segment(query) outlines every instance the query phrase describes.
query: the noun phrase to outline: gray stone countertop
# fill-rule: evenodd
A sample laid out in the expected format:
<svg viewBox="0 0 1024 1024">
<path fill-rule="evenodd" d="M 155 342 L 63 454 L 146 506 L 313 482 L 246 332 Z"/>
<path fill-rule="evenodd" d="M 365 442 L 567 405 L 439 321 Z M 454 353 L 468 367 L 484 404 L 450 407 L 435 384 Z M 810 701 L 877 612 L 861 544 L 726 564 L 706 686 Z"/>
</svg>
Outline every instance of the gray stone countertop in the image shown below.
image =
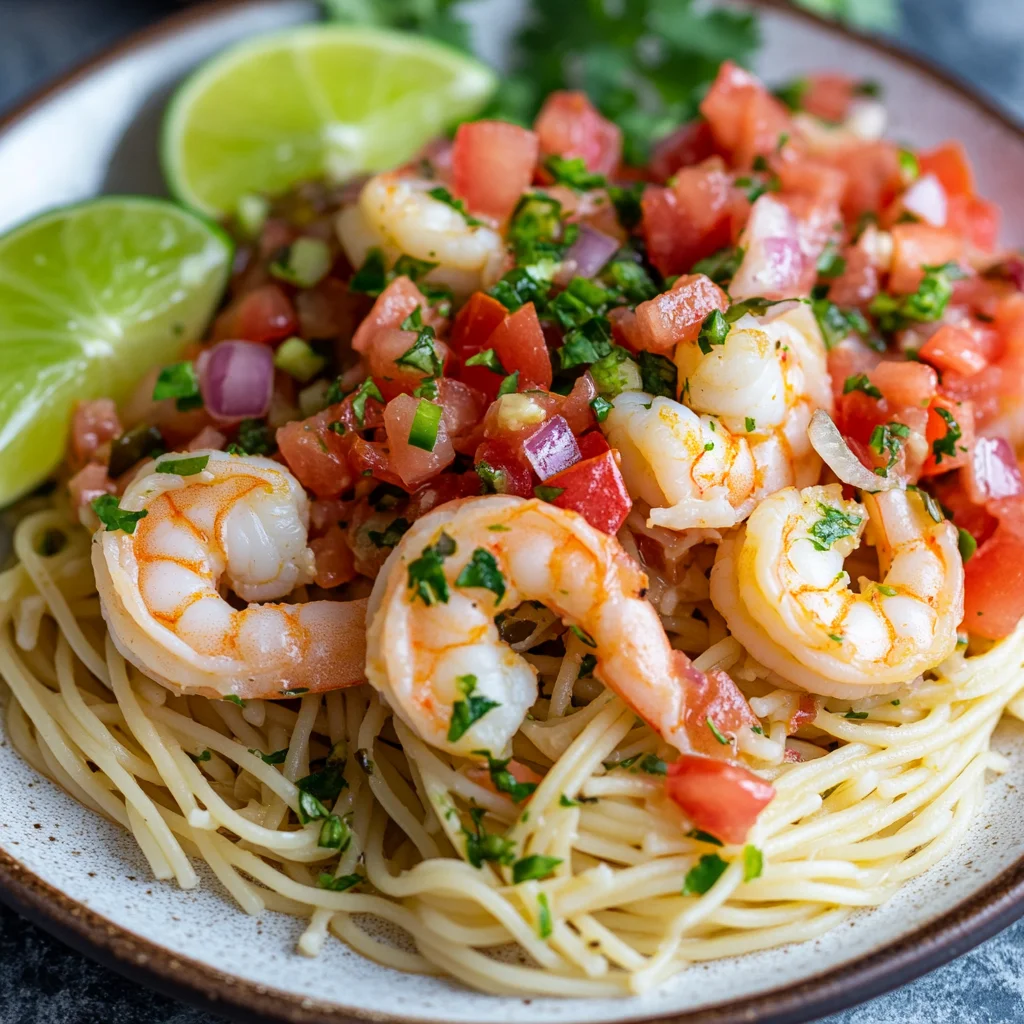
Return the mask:
<svg viewBox="0 0 1024 1024">
<path fill-rule="evenodd" d="M 221 1019 L 190 1008 L 126 980 L 69 949 L 0 906 L 0 1024 L 216 1024 Z M 0 113 L 23 94 L 125 34 L 156 19 L 178 5 L 171 0 L 0 0 Z M 894 992 L 819 1023 L 824 1024 L 1011 1024 L 1024 1021 L 1024 920 L 960 959 Z M 1024 0 L 904 0 L 900 42 L 955 71 L 1024 117 Z"/>
</svg>

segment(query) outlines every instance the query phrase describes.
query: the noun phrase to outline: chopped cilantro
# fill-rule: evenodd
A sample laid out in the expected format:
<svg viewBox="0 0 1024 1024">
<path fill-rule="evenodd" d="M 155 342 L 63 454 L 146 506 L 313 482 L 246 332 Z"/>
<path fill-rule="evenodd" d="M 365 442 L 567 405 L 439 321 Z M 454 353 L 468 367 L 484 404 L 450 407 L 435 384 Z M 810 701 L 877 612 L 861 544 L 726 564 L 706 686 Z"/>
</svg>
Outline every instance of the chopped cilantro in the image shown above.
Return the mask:
<svg viewBox="0 0 1024 1024">
<path fill-rule="evenodd" d="M 504 576 L 499 569 L 496 560 L 492 554 L 486 550 L 478 547 L 474 551 L 470 560 L 463 569 L 456 580 L 456 586 L 462 587 L 487 589 L 495 595 L 495 601 L 500 602 L 506 591 Z"/>
<path fill-rule="evenodd" d="M 249 747 L 248 753 L 261 758 L 265 764 L 273 766 L 283 764 L 287 758 L 288 748 L 265 754 L 258 750 Z"/>
<path fill-rule="evenodd" d="M 531 880 L 542 880 L 550 877 L 556 868 L 563 862 L 561 858 L 536 854 L 532 854 L 517 860 L 513 865 L 513 884 L 518 884 Z"/>
<path fill-rule="evenodd" d="M 130 535 L 134 534 L 137 523 L 148 515 L 148 511 L 144 509 L 136 512 L 128 511 L 119 507 L 119 498 L 110 494 L 104 494 L 94 499 L 91 503 L 91 507 L 105 527 L 109 531 L 121 530 Z"/>
<path fill-rule="evenodd" d="M 817 262 L 817 271 L 820 276 L 827 279 L 837 278 L 846 270 L 846 260 L 841 255 L 835 243 L 830 241 L 826 245 Z"/>
<path fill-rule="evenodd" d="M 728 867 L 728 863 L 715 853 L 702 855 L 697 863 L 687 872 L 682 891 L 682 895 L 687 896 L 704 895 L 711 889 Z"/>
<path fill-rule="evenodd" d="M 379 389 L 373 380 L 372 376 L 368 376 L 359 386 L 352 399 L 351 406 L 357 424 L 361 429 L 365 423 L 365 409 L 367 400 L 371 398 L 383 404 L 384 400 Z"/>
<path fill-rule="evenodd" d="M 352 874 L 336 877 L 326 872 L 321 872 L 318 876 L 318 887 L 334 892 L 344 892 L 354 887 L 364 881 L 362 876 L 358 874 Z"/>
<path fill-rule="evenodd" d="M 593 412 L 598 423 L 603 423 L 606 419 L 613 406 L 611 402 L 601 395 L 597 395 L 589 404 Z"/>
<path fill-rule="evenodd" d="M 508 485 L 508 475 L 506 470 L 494 467 L 485 461 L 480 461 L 474 466 L 475 471 L 482 482 L 484 493 L 506 493 Z"/>
<path fill-rule="evenodd" d="M 667 773 L 667 764 L 660 758 L 653 754 L 648 754 L 643 757 L 639 763 L 639 769 L 648 774 L 665 776 Z"/>
<path fill-rule="evenodd" d="M 473 752 L 475 756 L 481 756 L 486 758 L 491 779 L 496 791 L 508 794 L 515 803 L 520 803 L 529 797 L 537 788 L 536 783 L 521 783 L 506 769 L 511 759 L 499 760 L 492 757 L 488 750 L 478 750 Z"/>
<path fill-rule="evenodd" d="M 449 590 L 443 567 L 443 560 L 456 551 L 455 541 L 443 532 L 436 544 L 422 549 L 421 557 L 408 564 L 408 587 L 414 591 L 413 597 L 420 597 L 428 607 L 436 603 L 447 603 L 449 598 Z"/>
<path fill-rule="evenodd" d="M 756 428 L 756 422 L 754 418 L 747 416 L 749 417 L 745 417 L 745 429 L 747 433 L 753 432 Z"/>
<path fill-rule="evenodd" d="M 903 444 L 910 433 L 910 429 L 906 425 L 896 422 L 891 422 L 887 424 L 879 424 L 874 427 L 869 439 L 869 447 L 878 454 L 883 456 L 888 454 L 888 461 L 885 467 L 876 468 L 875 472 L 879 475 L 886 475 L 896 462 Z"/>
<path fill-rule="evenodd" d="M 946 425 L 946 432 L 944 436 L 933 441 L 932 446 L 932 451 L 937 465 L 942 462 L 943 457 L 955 458 L 957 453 L 957 442 L 961 440 L 962 436 L 961 428 L 950 411 L 940 406 L 936 406 L 934 410 L 943 420 Z"/>
<path fill-rule="evenodd" d="M 701 830 L 694 829 L 687 833 L 688 837 L 698 841 L 719 847 L 723 846 L 722 841 L 709 833 Z"/>
<path fill-rule="evenodd" d="M 541 485 L 534 486 L 534 495 L 541 500 L 549 503 L 553 502 L 564 493 L 564 488 Z"/>
<path fill-rule="evenodd" d="M 963 528 L 958 528 L 958 548 L 964 563 L 972 557 L 978 547 L 977 542 L 973 535 Z"/>
<path fill-rule="evenodd" d="M 470 864 L 477 868 L 481 868 L 485 860 L 508 866 L 515 860 L 515 845 L 513 841 L 489 832 L 483 827 L 484 808 L 474 807 L 469 811 L 473 826 L 472 831 L 463 827 L 463 832 L 466 838 L 466 857 Z"/>
<path fill-rule="evenodd" d="M 506 371 L 502 365 L 494 349 L 486 349 L 471 356 L 465 360 L 464 365 L 469 366 L 481 366 L 485 367 L 492 372 L 503 376 L 506 375 Z"/>
<path fill-rule="evenodd" d="M 198 474 L 205 469 L 210 459 L 209 455 L 186 458 L 159 462 L 155 468 L 155 472 L 165 474 L 174 474 L 184 477 Z"/>
<path fill-rule="evenodd" d="M 591 635 L 577 625 L 571 625 L 569 629 L 582 643 L 591 648 L 596 649 L 597 643 Z"/>
<path fill-rule="evenodd" d="M 868 719 L 870 713 L 866 711 L 856 711 L 850 710 L 845 713 L 843 717 L 847 719 L 858 720 Z"/>
<path fill-rule="evenodd" d="M 673 361 L 664 356 L 645 351 L 640 351 L 637 357 L 640 369 L 643 390 L 651 395 L 675 398 L 678 378 L 678 368 Z"/>
<path fill-rule="evenodd" d="M 883 396 L 882 392 L 875 386 L 870 381 L 866 373 L 861 373 L 847 377 L 844 383 L 843 390 L 844 395 L 857 391 L 861 392 L 870 397 L 876 399 L 881 400 Z"/>
<path fill-rule="evenodd" d="M 722 285 L 730 281 L 735 275 L 738 270 L 746 250 L 738 246 L 731 246 L 719 250 L 710 256 L 697 262 L 692 269 L 692 273 L 699 274 L 704 274 L 709 277 L 716 283 Z"/>
<path fill-rule="evenodd" d="M 418 330 L 418 335 L 413 345 L 395 360 L 396 364 L 410 367 L 420 371 L 428 376 L 438 377 L 443 371 L 443 362 L 434 345 L 435 335 L 433 327 L 420 324 L 410 327 L 405 326 L 408 320 L 402 324 L 402 330 Z M 419 306 L 415 311 L 419 314 Z"/>
<path fill-rule="evenodd" d="M 447 738 L 449 742 L 457 742 L 473 724 L 493 709 L 500 706 L 500 703 L 474 693 L 479 679 L 474 675 L 468 674 L 456 678 L 457 688 L 464 698 L 453 703 L 452 711 Z"/>
<path fill-rule="evenodd" d="M 201 407 L 203 403 L 200 392 L 198 376 L 192 361 L 183 361 L 163 368 L 160 372 L 154 387 L 152 397 L 155 402 L 172 398 L 176 400 L 176 408 L 182 412 Z"/>
<path fill-rule="evenodd" d="M 368 530 L 367 535 L 371 542 L 378 548 L 395 547 L 411 526 L 410 522 L 403 517 L 398 517 L 391 522 L 384 531 Z"/>
<path fill-rule="evenodd" d="M 722 733 L 710 716 L 706 716 L 706 723 L 717 742 L 723 745 L 728 745 L 732 742 L 731 739 Z"/>
<path fill-rule="evenodd" d="M 469 213 L 464 200 L 454 197 L 448 189 L 442 186 L 431 189 L 428 193 L 432 198 L 450 207 L 462 216 L 466 224 L 471 227 L 480 226 L 484 223 Z"/>
<path fill-rule="evenodd" d="M 933 322 L 942 318 L 953 292 L 953 281 L 963 277 L 964 273 L 954 261 L 938 266 L 924 266 L 924 276 L 916 292 L 905 296 L 895 296 L 882 292 L 872 301 L 869 312 L 877 318 L 881 330 L 886 333 L 892 333 L 905 327 L 911 322 Z"/>
<path fill-rule="evenodd" d="M 817 502 L 817 509 L 822 518 L 815 522 L 809 531 L 812 542 L 816 550 L 823 551 L 829 550 L 835 542 L 843 538 L 854 535 L 862 521 L 862 517 L 855 514 L 847 514 L 840 509 L 822 502 Z"/>
<path fill-rule="evenodd" d="M 565 159 L 556 155 L 548 158 L 544 163 L 544 167 L 552 176 L 557 184 L 564 185 L 577 191 L 586 191 L 603 187 L 607 184 L 605 176 L 590 172 L 582 158 Z"/>
<path fill-rule="evenodd" d="M 703 321 L 697 340 L 701 353 L 710 354 L 713 347 L 724 345 L 730 329 L 727 320 L 720 310 L 714 309 Z"/>
<path fill-rule="evenodd" d="M 516 370 L 511 374 L 507 375 L 502 381 L 499 386 L 496 395 L 499 398 L 507 394 L 513 394 L 518 391 L 520 376 L 520 371 Z"/>
<path fill-rule="evenodd" d="M 387 283 L 386 265 L 384 255 L 381 249 L 375 247 L 368 250 L 363 263 L 350 280 L 348 286 L 350 291 L 375 297 L 380 295 Z"/>
</svg>

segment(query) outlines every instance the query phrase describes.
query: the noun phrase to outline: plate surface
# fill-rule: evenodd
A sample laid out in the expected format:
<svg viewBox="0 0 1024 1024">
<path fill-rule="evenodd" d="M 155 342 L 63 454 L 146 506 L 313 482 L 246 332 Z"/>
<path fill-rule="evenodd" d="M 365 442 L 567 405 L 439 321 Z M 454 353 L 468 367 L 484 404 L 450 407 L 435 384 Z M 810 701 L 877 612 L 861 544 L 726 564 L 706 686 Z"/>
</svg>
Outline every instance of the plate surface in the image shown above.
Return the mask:
<svg viewBox="0 0 1024 1024">
<path fill-rule="evenodd" d="M 336 941 L 314 962 L 292 952 L 301 925 L 279 914 L 250 919 L 229 903 L 213 877 L 204 873 L 201 888 L 189 894 L 150 878 L 143 858 L 121 830 L 91 814 L 24 764 L 0 733 L 0 896 L 74 946 L 170 993 L 252 1020 L 343 1021 L 354 1019 L 551 1024 L 666 1018 L 681 1022 L 800 1021 L 861 1001 L 960 954 L 1024 913 L 1024 840 L 1016 824 L 1024 817 L 1024 727 L 1006 722 L 997 733 L 995 747 L 1011 757 L 1012 771 L 989 786 L 985 805 L 962 847 L 883 906 L 810 943 L 695 967 L 655 994 L 629 1001 L 527 1000 L 481 996 L 442 979 L 404 975 L 369 963 Z M 0 125 L 0 231 L 48 207 L 103 192 L 163 192 L 156 160 L 158 117 L 170 89 L 192 66 L 236 39 L 310 19 L 317 8 L 306 0 L 247 0 L 191 11 L 101 60 Z M 954 136 L 965 141 L 975 161 L 982 193 L 1005 206 L 1004 240 L 1024 242 L 1024 206 L 1016 200 L 1024 173 L 1024 135 L 1012 123 L 956 86 L 898 55 L 768 3 L 762 17 L 766 41 L 757 69 L 771 81 L 818 69 L 843 69 L 885 85 L 894 137 L 923 146 Z M 475 11 L 494 53 L 516 18 L 513 0 L 488 0 Z"/>
</svg>

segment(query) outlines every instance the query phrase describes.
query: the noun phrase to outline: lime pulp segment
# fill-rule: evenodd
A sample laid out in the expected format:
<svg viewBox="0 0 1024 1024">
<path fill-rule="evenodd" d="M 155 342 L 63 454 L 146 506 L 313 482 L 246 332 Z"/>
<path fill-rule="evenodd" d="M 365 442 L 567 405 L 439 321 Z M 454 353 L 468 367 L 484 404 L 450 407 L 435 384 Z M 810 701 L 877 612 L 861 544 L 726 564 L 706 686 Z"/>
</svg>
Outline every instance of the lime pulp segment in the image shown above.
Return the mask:
<svg viewBox="0 0 1024 1024">
<path fill-rule="evenodd" d="M 63 456 L 71 411 L 76 400 L 108 396 L 121 400 L 153 364 L 172 360 L 187 342 L 200 338 L 223 293 L 232 260 L 232 243 L 219 228 L 171 203 L 146 198 L 107 197 L 50 212 L 15 229 L 0 239 L 0 507 L 42 483 Z"/>
<path fill-rule="evenodd" d="M 184 202 L 212 216 L 223 217 L 235 212 L 240 199 L 249 193 L 280 194 L 298 182 L 325 176 L 337 182 L 358 173 L 386 169 L 409 159 L 429 139 L 482 108 L 497 84 L 492 71 L 472 58 L 438 42 L 396 32 L 339 25 L 311 25 L 243 43 L 204 65 L 180 88 L 169 109 L 164 126 L 163 164 L 171 189 Z"/>
</svg>

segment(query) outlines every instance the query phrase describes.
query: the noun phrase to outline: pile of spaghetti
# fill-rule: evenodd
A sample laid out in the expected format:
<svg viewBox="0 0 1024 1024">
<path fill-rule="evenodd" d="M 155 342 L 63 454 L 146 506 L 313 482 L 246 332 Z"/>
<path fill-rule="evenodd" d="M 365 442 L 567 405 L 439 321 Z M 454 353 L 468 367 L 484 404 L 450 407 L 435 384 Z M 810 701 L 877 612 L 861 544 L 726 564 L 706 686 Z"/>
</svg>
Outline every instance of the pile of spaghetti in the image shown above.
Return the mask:
<svg viewBox="0 0 1024 1024">
<path fill-rule="evenodd" d="M 787 92 L 790 110 L 748 75 L 726 64 L 695 122 L 664 142 L 644 171 L 622 169 L 619 131 L 577 94 L 554 94 L 531 131 L 498 122 L 474 122 L 410 167 L 338 190 L 306 185 L 234 227 L 246 237 L 228 306 L 189 360 L 155 370 L 129 409 L 88 402 L 76 414 L 68 467 L 55 492 L 20 509 L 13 566 L 0 577 L 0 672 L 8 688 L 7 733 L 26 760 L 88 807 L 132 832 L 156 877 L 195 888 L 201 860 L 245 912 L 280 911 L 304 920 L 298 951 L 314 957 L 332 933 L 371 959 L 400 970 L 447 974 L 487 993 L 610 996 L 650 991 L 689 964 L 808 939 L 886 898 L 957 845 L 983 797 L 985 773 L 1006 768 L 989 740 L 1004 711 L 1024 718 L 1024 488 L 1015 458 L 1024 348 L 1024 263 L 995 253 L 996 211 L 979 197 L 959 146 L 914 155 L 877 138 L 877 105 L 857 83 L 826 75 Z M 205 486 L 221 453 L 290 474 L 308 512 L 310 569 L 289 600 L 359 602 L 410 564 L 388 557 L 423 515 L 493 492 L 550 507 L 645 572 L 644 591 L 693 687 L 681 700 L 701 709 L 678 743 L 611 678 L 592 635 L 538 600 L 525 600 L 496 616 L 500 640 L 535 671 L 539 692 L 505 750 L 470 750 L 458 743 L 498 705 L 477 675 L 463 675 L 445 739 L 382 684 L 291 686 L 244 697 L 226 681 L 219 697 L 147 658 L 117 618 L 93 567 L 139 541 L 157 499 L 131 485 L 152 472 L 176 477 L 161 497 Z M 821 668 L 859 655 L 855 620 L 827 634 L 824 652 L 781 654 L 753 628 L 742 552 L 760 537 L 756 509 L 779 494 L 810 495 L 809 557 L 840 555 L 840 575 L 823 589 L 861 607 L 910 595 L 910 583 L 873 583 L 892 556 L 874 510 L 901 494 L 955 582 L 921 599 L 947 627 L 936 663 L 861 684 Z M 723 805 L 702 817 L 680 791 L 689 743 L 712 769 L 702 799 Z M 415 611 L 449 599 L 444 585 L 409 571 L 407 603 Z M 495 557 L 481 548 L 467 586 L 505 594 Z M 736 779 L 764 798 L 746 822 L 729 821 Z M 715 371 L 754 366 L 745 337 L 777 377 L 721 381 Z M 735 549 L 739 606 L 718 599 L 726 551 Z M 445 532 L 409 557 L 443 562 Z M 154 611 L 146 644 L 177 627 Z M 916 629 L 910 613 L 893 628 L 895 648 Z M 869 545 L 853 554 L 870 514 Z"/>
</svg>

